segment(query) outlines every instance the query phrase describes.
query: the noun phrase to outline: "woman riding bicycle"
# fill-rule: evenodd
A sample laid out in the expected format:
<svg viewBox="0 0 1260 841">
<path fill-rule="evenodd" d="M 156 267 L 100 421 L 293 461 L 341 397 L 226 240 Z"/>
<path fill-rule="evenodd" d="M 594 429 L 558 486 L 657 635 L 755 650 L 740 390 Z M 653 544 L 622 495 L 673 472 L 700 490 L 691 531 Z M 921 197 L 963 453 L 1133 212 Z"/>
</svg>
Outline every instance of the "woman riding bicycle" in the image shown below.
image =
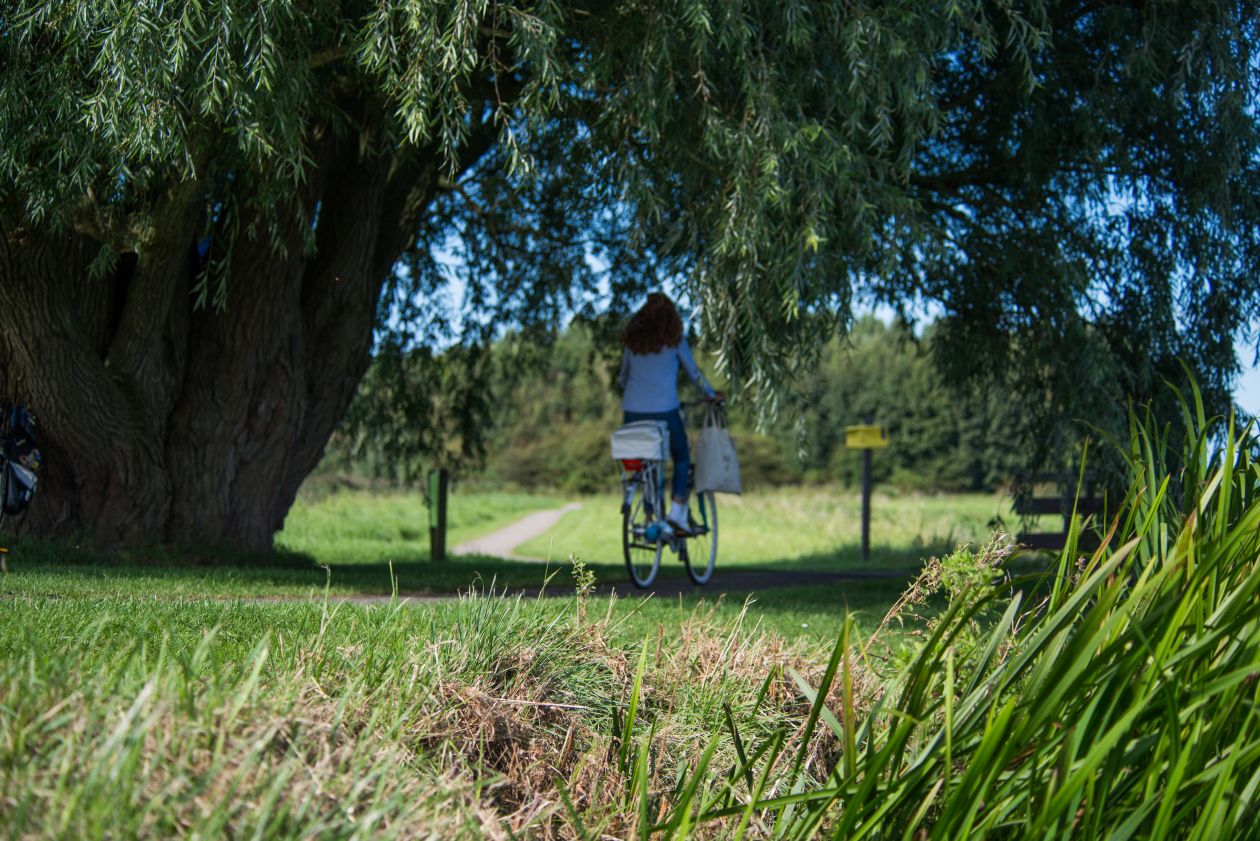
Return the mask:
<svg viewBox="0 0 1260 841">
<path fill-rule="evenodd" d="M 690 453 L 678 396 L 677 376 L 680 365 L 704 393 L 707 400 L 722 400 L 724 395 L 712 389 L 698 368 L 683 334 L 682 321 L 672 301 L 662 293 L 650 293 L 646 302 L 631 318 L 622 332 L 623 353 L 620 380 L 623 390 L 622 406 L 626 423 L 638 421 L 664 421 L 668 426 L 671 458 L 674 463 L 672 482 L 672 504 L 666 521 L 676 534 L 689 536 L 692 532 L 688 510 L 688 483 L 690 467 Z"/>
</svg>

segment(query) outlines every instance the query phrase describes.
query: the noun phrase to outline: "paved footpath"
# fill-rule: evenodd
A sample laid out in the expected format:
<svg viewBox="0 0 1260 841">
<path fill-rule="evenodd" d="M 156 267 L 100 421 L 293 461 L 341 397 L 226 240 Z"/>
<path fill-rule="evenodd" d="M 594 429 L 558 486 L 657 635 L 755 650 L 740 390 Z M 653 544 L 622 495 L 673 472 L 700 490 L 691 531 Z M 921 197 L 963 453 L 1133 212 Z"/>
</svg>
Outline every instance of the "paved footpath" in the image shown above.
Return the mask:
<svg viewBox="0 0 1260 841">
<path fill-rule="evenodd" d="M 482 555 L 510 560 L 525 561 L 536 561 L 540 560 L 515 554 L 516 547 L 545 533 L 559 522 L 564 515 L 581 507 L 581 503 L 571 503 L 561 508 L 536 512 L 504 528 L 487 535 L 456 545 L 450 552 L 456 555 Z"/>
</svg>

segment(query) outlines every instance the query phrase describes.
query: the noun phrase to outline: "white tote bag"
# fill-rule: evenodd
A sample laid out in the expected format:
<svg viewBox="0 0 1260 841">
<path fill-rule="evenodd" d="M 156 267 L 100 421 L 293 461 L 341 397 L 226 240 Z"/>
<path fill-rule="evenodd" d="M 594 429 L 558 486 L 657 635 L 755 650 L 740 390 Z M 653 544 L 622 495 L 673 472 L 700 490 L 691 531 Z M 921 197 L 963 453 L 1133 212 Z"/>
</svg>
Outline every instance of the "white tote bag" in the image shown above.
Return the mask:
<svg viewBox="0 0 1260 841">
<path fill-rule="evenodd" d="M 720 406 L 710 405 L 706 409 L 699 432 L 695 455 L 695 487 L 697 491 L 711 490 L 717 492 L 740 494 L 742 490 L 738 462 L 733 442 L 726 426 L 724 413 Z"/>
</svg>

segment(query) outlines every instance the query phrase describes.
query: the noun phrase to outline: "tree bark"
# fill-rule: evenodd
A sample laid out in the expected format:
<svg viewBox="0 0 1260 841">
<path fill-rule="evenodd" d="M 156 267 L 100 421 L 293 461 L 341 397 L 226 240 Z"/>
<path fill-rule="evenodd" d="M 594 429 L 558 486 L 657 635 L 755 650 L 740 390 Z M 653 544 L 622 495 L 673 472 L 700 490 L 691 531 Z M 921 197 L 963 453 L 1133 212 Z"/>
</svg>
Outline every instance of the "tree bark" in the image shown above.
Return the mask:
<svg viewBox="0 0 1260 841">
<path fill-rule="evenodd" d="M 8 523 L 39 536 L 73 536 L 107 546 L 161 541 L 268 550 L 303 480 L 316 465 L 368 365 L 377 303 L 383 283 L 415 225 L 400 209 L 426 206 L 436 190 L 435 165 L 402 169 L 388 156 L 366 157 L 356 137 L 319 142 L 315 166 L 299 196 L 307 217 L 317 219 L 314 250 L 306 249 L 307 224 L 294 217 L 282 230 L 279 250 L 264 236 L 235 243 L 226 308 L 195 306 L 195 246 L 204 221 L 199 192 L 185 184 L 161 202 L 150 236 L 103 279 L 89 280 L 86 273 L 101 244 L 82 232 L 53 233 L 0 219 L 0 396 L 22 400 L 35 412 L 45 461 L 39 490 L 28 513 Z"/>
</svg>

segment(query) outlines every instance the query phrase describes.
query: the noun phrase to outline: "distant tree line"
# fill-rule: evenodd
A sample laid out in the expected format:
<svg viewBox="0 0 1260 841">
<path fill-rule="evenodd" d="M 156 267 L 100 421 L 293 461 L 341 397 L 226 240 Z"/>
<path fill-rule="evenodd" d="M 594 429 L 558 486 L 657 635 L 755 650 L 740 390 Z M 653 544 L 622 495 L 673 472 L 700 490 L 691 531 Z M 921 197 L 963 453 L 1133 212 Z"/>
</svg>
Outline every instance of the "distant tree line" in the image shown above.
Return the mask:
<svg viewBox="0 0 1260 841">
<path fill-rule="evenodd" d="M 560 332 L 514 333 L 482 349 L 457 347 L 438 355 L 390 349 L 378 355 L 350 411 L 350 417 L 332 439 L 320 476 L 339 473 L 399 483 L 415 483 L 427 467 L 440 463 L 453 468 L 460 479 L 485 485 L 590 492 L 611 489 L 616 476 L 608 454 L 608 434 L 620 421 L 616 343 L 608 341 L 611 324 L 579 320 Z M 874 459 L 875 481 L 910 491 L 990 491 L 1007 485 L 1015 474 L 1034 465 L 1031 451 L 1016 443 L 1027 438 L 1029 422 L 1042 416 L 1027 399 L 1010 399 L 999 386 L 977 391 L 952 388 L 942 380 L 932 357 L 934 331 L 867 317 L 856 321 L 847 337 L 831 339 L 812 370 L 791 393 L 777 418 L 758 428 L 753 412 L 737 402 L 728 409 L 746 483 L 751 487 L 804 483 L 836 483 L 851 487 L 860 481 L 860 457 L 844 447 L 845 427 L 869 417 L 890 430 L 892 445 Z M 1073 467 L 1086 426 L 1066 416 L 1050 431 L 1061 467 Z M 719 385 L 713 360 L 701 353 L 701 364 Z M 699 422 L 698 411 L 688 419 L 693 429 Z"/>
</svg>

